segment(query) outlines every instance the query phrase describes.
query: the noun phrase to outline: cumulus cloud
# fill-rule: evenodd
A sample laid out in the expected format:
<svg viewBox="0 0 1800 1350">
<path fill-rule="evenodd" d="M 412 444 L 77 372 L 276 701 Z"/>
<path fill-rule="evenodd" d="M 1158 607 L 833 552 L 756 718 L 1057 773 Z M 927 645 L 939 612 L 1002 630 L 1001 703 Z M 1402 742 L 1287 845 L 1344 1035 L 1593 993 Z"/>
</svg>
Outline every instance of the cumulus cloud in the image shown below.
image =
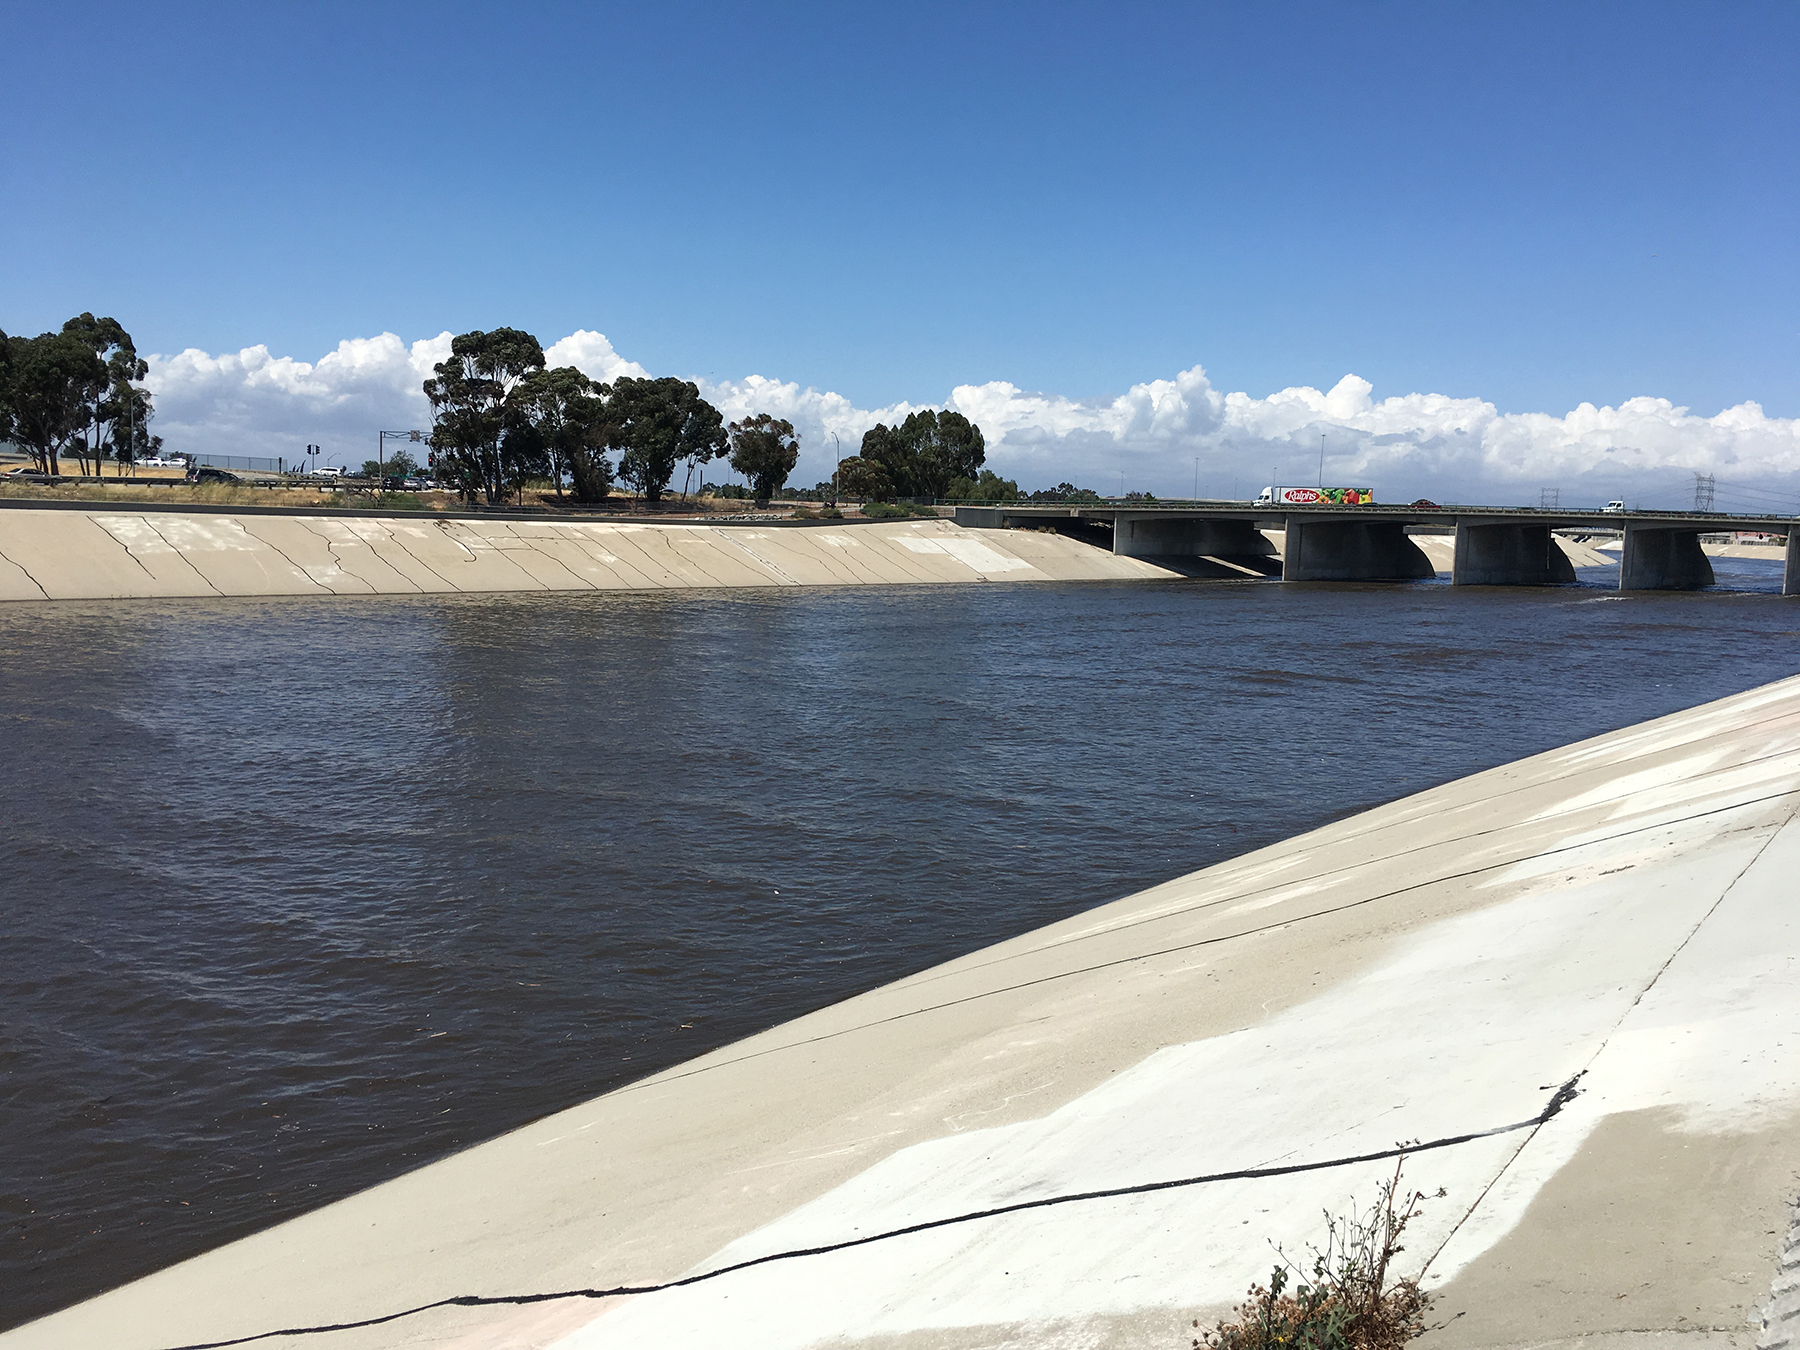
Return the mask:
<svg viewBox="0 0 1800 1350">
<path fill-rule="evenodd" d="M 451 333 L 407 344 L 390 332 L 373 338 L 345 340 L 314 364 L 272 355 L 264 344 L 216 357 L 192 348 L 171 356 L 151 355 L 146 383 L 155 396 L 156 428 L 168 450 L 300 459 L 307 443 L 325 446 L 328 463 L 357 464 L 375 456 L 377 431 L 428 427 L 431 414 L 422 387 L 436 363 L 450 356 Z"/>
<path fill-rule="evenodd" d="M 1421 392 L 1377 399 L 1369 382 L 1349 373 L 1328 391 L 1296 386 L 1263 397 L 1216 390 L 1199 365 L 1168 378 L 1145 381 L 1108 400 L 1078 400 L 1000 382 L 955 387 L 943 403 L 860 408 L 841 395 L 761 376 L 699 384 L 729 420 L 764 411 L 791 420 L 803 439 L 796 483 L 827 479 L 837 450 L 853 454 L 867 428 L 926 406 L 955 408 L 984 428 L 991 467 L 1031 488 L 1068 480 L 1104 491 L 1120 486 L 1182 496 L 1199 486 L 1214 496 L 1253 492 L 1270 481 L 1311 482 L 1318 474 L 1322 437 L 1327 480 L 1372 487 L 1386 500 L 1535 501 L 1541 486 L 1561 486 L 1565 502 L 1613 496 L 1674 504 L 1691 491 L 1693 471 L 1718 475 L 1721 506 L 1748 509 L 1776 494 L 1800 492 L 1800 420 L 1770 417 L 1753 401 L 1707 416 L 1649 395 L 1604 408 L 1585 403 L 1567 413 L 1500 413 L 1491 402 Z M 158 397 L 158 428 L 170 448 L 293 458 L 306 442 L 325 444 L 331 461 L 357 464 L 372 451 L 375 430 L 429 425 L 429 409 L 420 386 L 449 351 L 450 333 L 409 344 L 386 332 L 378 337 L 347 340 L 313 364 L 273 355 L 262 345 L 219 357 L 195 350 L 152 358 L 149 383 Z M 551 365 L 574 365 L 599 381 L 652 374 L 596 332 L 581 329 L 546 348 Z"/>
</svg>

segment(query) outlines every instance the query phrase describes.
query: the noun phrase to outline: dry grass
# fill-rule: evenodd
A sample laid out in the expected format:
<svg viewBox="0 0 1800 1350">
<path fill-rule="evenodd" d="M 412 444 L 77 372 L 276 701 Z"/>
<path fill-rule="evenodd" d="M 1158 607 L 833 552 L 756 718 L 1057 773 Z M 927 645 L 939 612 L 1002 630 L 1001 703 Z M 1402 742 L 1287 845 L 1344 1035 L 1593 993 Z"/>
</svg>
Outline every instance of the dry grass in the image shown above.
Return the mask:
<svg viewBox="0 0 1800 1350">
<path fill-rule="evenodd" d="M 1191 1339 L 1194 1350 L 1398 1350 L 1425 1331 L 1430 1297 L 1418 1284 L 1423 1275 L 1393 1276 L 1393 1260 L 1405 1250 L 1401 1240 L 1408 1223 L 1420 1213 L 1421 1192 L 1401 1193 L 1401 1168 L 1397 1166 L 1393 1177 L 1384 1182 L 1370 1210 L 1343 1218 L 1326 1213 L 1326 1235 L 1322 1246 L 1310 1248 L 1310 1270 L 1301 1269 L 1280 1252 L 1268 1286 L 1253 1285 L 1235 1317 Z"/>
<path fill-rule="evenodd" d="M 441 509 L 458 504 L 447 494 L 381 494 L 321 490 L 308 487 L 261 488 L 242 484 L 217 483 L 156 486 L 133 482 L 50 484 L 0 480 L 0 498 L 107 504 L 144 503 L 180 505 L 368 508 L 376 504 L 398 509 Z"/>
</svg>

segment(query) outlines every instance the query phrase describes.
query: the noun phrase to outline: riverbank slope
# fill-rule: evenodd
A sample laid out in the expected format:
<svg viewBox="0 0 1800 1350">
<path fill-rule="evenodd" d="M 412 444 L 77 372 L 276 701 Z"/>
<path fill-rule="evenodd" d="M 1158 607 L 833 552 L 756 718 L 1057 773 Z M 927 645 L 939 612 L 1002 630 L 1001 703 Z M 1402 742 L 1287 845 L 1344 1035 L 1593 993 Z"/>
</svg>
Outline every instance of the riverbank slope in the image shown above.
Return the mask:
<svg viewBox="0 0 1800 1350">
<path fill-rule="evenodd" d="M 1321 1237 L 1320 1214 L 1369 1200 L 1397 1141 L 1414 1141 L 1405 1176 L 1429 1194 L 1405 1259 L 1429 1265 L 1443 1350 L 1608 1336 L 1608 1344 L 1751 1345 L 1800 1160 L 1800 918 L 1791 901 L 1800 861 L 1800 679 L 1792 679 L 1449 783 L 1151 889 L 826 1008 L 0 1337 L 6 1350 L 83 1344 L 145 1350 L 374 1319 L 461 1296 L 506 1297 L 626 1287 L 637 1293 L 432 1309 L 358 1328 L 259 1341 L 278 1346 L 635 1347 L 927 1347 L 1175 1345 L 1268 1274 L 1275 1242 L 1291 1253 Z M 747 1261 L 735 1274 L 642 1292 Z"/>
<path fill-rule="evenodd" d="M 615 590 L 721 587 L 1170 578 L 1176 573 L 1051 533 L 965 529 L 938 519 L 806 526 L 671 524 L 626 521 L 370 516 L 332 514 L 13 509 L 0 510 L 0 600 Z"/>
</svg>

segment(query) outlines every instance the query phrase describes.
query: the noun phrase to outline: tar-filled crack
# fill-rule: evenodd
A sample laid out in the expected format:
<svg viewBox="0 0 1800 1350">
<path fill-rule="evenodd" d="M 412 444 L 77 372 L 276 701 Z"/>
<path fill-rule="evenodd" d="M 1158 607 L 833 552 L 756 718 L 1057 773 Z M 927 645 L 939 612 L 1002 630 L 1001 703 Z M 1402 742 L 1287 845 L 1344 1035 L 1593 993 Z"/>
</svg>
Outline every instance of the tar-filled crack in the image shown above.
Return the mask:
<svg viewBox="0 0 1800 1350">
<path fill-rule="evenodd" d="M 176 545 L 145 517 L 139 517 L 148 529 L 167 545 L 176 556 L 195 573 L 195 575 L 217 595 L 223 596 L 224 592 L 220 591 Z"/>
<path fill-rule="evenodd" d="M 262 543 L 276 552 L 292 567 L 311 583 L 334 595 L 340 594 L 333 587 L 312 577 L 308 571 L 274 541 L 256 533 L 245 521 L 238 521 L 240 526 L 246 534 Z"/>
<path fill-rule="evenodd" d="M 398 547 L 428 572 L 437 577 L 454 591 L 462 591 L 451 579 L 440 572 L 415 552 L 392 530 L 383 528 L 386 538 Z M 396 575 L 423 594 L 424 588 L 407 578 L 377 553 L 372 544 L 368 544 L 370 552 Z M 470 554 L 470 561 L 474 560 L 474 553 L 458 541 L 450 540 Z M 335 554 L 335 543 L 332 548 Z"/>
<path fill-rule="evenodd" d="M 279 1337 L 313 1335 L 378 1326 L 438 1308 L 528 1305 L 573 1298 L 594 1299 L 647 1295 L 699 1284 L 751 1268 L 846 1250 L 940 1229 L 1022 1212 L 1232 1181 L 1267 1179 L 1408 1157 L 1515 1132 L 1542 1128 L 1579 1094 L 1577 1085 L 1585 1070 L 1558 1086 L 1542 1110 L 1532 1118 L 1486 1129 L 1424 1141 L 1411 1141 L 1378 1151 L 1311 1162 L 1221 1172 L 1059 1195 L 970 1211 L 821 1245 L 780 1251 L 659 1283 L 496 1295 L 455 1295 L 384 1315 L 338 1323 L 286 1328 L 227 1339 L 174 1346 L 167 1350 L 216 1350 Z"/>
<path fill-rule="evenodd" d="M 22 565 L 14 561 L 3 552 L 0 552 L 0 561 L 4 561 L 17 568 L 40 592 L 46 600 L 50 599 L 47 591 L 39 581 Z"/>
</svg>

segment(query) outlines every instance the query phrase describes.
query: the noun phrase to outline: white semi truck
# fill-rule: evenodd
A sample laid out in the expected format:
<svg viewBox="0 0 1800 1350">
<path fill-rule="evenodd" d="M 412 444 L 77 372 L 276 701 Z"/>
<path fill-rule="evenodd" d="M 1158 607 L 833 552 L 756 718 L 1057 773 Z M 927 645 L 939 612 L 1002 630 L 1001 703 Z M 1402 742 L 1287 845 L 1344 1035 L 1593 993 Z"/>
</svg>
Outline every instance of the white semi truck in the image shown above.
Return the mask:
<svg viewBox="0 0 1800 1350">
<path fill-rule="evenodd" d="M 1260 505 L 1368 505 L 1374 502 L 1373 489 L 1356 487 L 1294 487 L 1268 486 L 1263 489 L 1255 504 Z"/>
</svg>

